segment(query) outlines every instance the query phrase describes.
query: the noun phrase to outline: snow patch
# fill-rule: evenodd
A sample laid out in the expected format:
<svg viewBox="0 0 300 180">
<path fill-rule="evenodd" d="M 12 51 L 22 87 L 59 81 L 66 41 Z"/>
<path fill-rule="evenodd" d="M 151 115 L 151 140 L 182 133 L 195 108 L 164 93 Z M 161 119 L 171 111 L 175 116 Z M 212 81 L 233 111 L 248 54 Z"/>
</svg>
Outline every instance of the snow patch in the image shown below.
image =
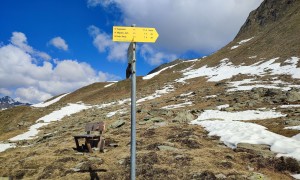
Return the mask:
<svg viewBox="0 0 300 180">
<path fill-rule="evenodd" d="M 65 94 L 64 94 L 50 101 L 46 102 L 38 103 L 39 104 L 30 105 L 33 107 L 46 107 L 57 102 L 62 98 L 71 93 L 67 93 Z"/>
<path fill-rule="evenodd" d="M 31 126 L 30 125 L 29 131 L 26 132 L 22 134 L 16 136 L 8 140 L 14 141 L 27 140 L 35 138 L 39 131 L 38 129 L 54 121 L 58 121 L 65 117 L 65 116 L 69 116 L 73 114 L 77 113 L 85 109 L 91 108 L 93 106 L 89 106 L 82 104 L 67 104 L 69 105 L 60 109 L 61 110 L 54 111 L 51 113 L 45 116 L 40 118 L 36 121 L 37 123 Z"/>
<path fill-rule="evenodd" d="M 285 129 L 298 130 L 300 130 L 300 126 L 292 126 L 288 127 L 283 128 Z"/>
<path fill-rule="evenodd" d="M 236 148 L 238 143 L 263 144 L 270 145 L 273 152 L 279 153 L 278 156 L 289 156 L 294 158 L 300 161 L 300 141 L 290 138 L 285 137 L 266 130 L 263 126 L 252 123 L 248 123 L 244 122 L 227 120 L 225 121 L 216 120 L 212 121 L 203 121 L 198 119 L 191 122 L 191 124 L 195 124 L 203 126 L 208 131 L 210 136 L 220 136 L 220 141 L 222 141 L 228 146 L 232 148 Z"/>
<path fill-rule="evenodd" d="M 296 108 L 300 107 L 300 104 L 296 104 L 292 105 L 281 105 L 280 108 Z"/>
<path fill-rule="evenodd" d="M 118 113 L 123 114 L 124 114 L 128 111 L 125 110 L 127 110 L 125 107 L 124 109 L 116 110 L 118 111 L 109 112 L 106 116 L 107 118 L 108 116 L 108 118 L 113 116 Z"/>
<path fill-rule="evenodd" d="M 150 74 L 143 77 L 143 80 L 147 80 L 152 78 L 161 73 L 161 72 L 171 68 L 177 65 L 176 63 L 175 65 L 169 66 L 162 69 L 156 72 Z"/>
<path fill-rule="evenodd" d="M 238 45 L 232 46 L 231 49 L 232 50 L 237 48 L 241 45 L 253 39 L 255 37 L 251 37 L 251 38 L 243 40 L 239 42 L 238 41 Z"/>
<path fill-rule="evenodd" d="M 187 102 L 178 104 L 172 105 L 170 105 L 162 107 L 162 109 L 173 109 L 180 108 L 188 106 L 191 106 L 192 104 L 192 102 Z"/>
<path fill-rule="evenodd" d="M 286 115 L 276 112 L 273 110 L 268 111 L 264 110 L 265 111 L 249 110 L 245 111 L 229 112 L 217 110 L 206 110 L 202 113 L 201 113 L 197 120 L 198 121 L 210 120 L 214 119 L 230 121 L 236 121 L 240 120 L 241 121 L 254 120 L 258 120 L 275 118 L 282 117 L 286 116 Z"/>
<path fill-rule="evenodd" d="M 138 100 L 137 99 L 137 103 L 140 103 L 146 101 L 152 100 L 162 96 L 162 95 L 166 94 L 175 90 L 173 85 L 167 85 L 163 87 L 164 88 L 160 90 L 156 90 L 155 93 L 149 96 L 142 98 Z"/>
<path fill-rule="evenodd" d="M 208 81 L 215 82 L 220 81 L 225 79 L 229 79 L 236 75 L 241 74 L 256 76 L 263 76 L 268 74 L 273 75 L 284 75 L 282 74 L 290 75 L 294 78 L 300 79 L 300 68 L 297 68 L 297 66 L 299 59 L 298 57 L 293 57 L 285 61 L 286 64 L 282 66 L 280 63 L 276 63 L 274 62 L 280 58 L 275 58 L 265 62 L 259 62 L 249 66 L 245 66 L 241 65 L 236 66 L 231 63 L 228 58 L 221 60 L 219 66 L 214 67 L 210 67 L 204 66 L 198 69 L 190 70 L 183 70 L 183 77 L 174 81 L 178 82 L 185 83 L 186 80 L 199 77 L 207 76 Z"/>
<path fill-rule="evenodd" d="M 103 87 L 105 88 L 109 87 L 115 84 L 115 81 L 114 83 L 108 84 Z"/>
<path fill-rule="evenodd" d="M 294 174 L 290 176 L 292 176 L 292 177 L 298 180 L 299 178 L 300 180 L 300 174 Z"/>
<path fill-rule="evenodd" d="M 13 143 L 0 143 L 0 152 L 4 152 L 6 150 L 10 148 L 13 148 L 17 146 Z"/>
</svg>

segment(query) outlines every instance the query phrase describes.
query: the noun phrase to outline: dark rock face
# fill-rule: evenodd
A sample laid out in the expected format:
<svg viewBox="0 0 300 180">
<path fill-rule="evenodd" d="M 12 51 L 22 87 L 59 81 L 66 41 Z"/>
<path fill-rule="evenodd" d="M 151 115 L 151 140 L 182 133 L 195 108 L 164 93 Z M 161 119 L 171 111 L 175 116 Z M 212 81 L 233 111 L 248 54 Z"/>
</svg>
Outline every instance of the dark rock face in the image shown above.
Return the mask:
<svg viewBox="0 0 300 180">
<path fill-rule="evenodd" d="M 253 28 L 255 26 L 263 27 L 282 18 L 289 9 L 293 6 L 296 1 L 297 0 L 279 0 L 281 1 L 275 0 L 266 0 L 262 2 L 262 4 L 256 10 L 252 11 L 244 24 L 241 28 L 240 33 L 239 31 L 238 36 L 244 32 L 249 30 Z"/>
</svg>

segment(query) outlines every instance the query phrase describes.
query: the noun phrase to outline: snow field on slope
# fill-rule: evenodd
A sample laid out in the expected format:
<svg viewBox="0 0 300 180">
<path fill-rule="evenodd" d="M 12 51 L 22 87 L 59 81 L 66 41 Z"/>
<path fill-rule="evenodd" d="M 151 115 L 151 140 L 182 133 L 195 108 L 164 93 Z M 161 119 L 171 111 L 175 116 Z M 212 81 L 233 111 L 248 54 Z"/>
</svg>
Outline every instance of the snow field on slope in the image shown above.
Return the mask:
<svg viewBox="0 0 300 180">
<path fill-rule="evenodd" d="M 300 161 L 300 141 L 295 138 L 289 138 L 269 131 L 263 126 L 257 124 L 245 122 L 237 121 L 233 120 L 250 120 L 267 119 L 281 117 L 285 115 L 272 111 L 244 111 L 231 113 L 220 111 L 211 110 L 207 110 L 199 115 L 197 119 L 191 122 L 191 124 L 200 125 L 204 127 L 208 131 L 210 136 L 220 136 L 220 141 L 224 142 L 227 146 L 232 148 L 236 148 L 238 143 L 263 144 L 270 145 L 272 151 L 278 153 L 278 156 L 289 156 L 294 158 Z"/>
<path fill-rule="evenodd" d="M 208 79 L 208 81 L 215 82 L 223 80 L 232 78 L 233 76 L 241 74 L 250 75 L 257 76 L 255 75 L 263 76 L 267 74 L 274 75 L 290 75 L 294 78 L 300 79 L 300 68 L 297 68 L 297 66 L 299 59 L 298 57 L 293 57 L 286 60 L 284 65 L 280 67 L 280 63 L 276 63 L 274 62 L 280 58 L 275 58 L 265 62 L 259 62 L 249 66 L 245 66 L 241 65 L 236 66 L 231 63 L 228 58 L 221 60 L 219 65 L 215 67 L 210 67 L 204 66 L 200 68 L 187 71 L 183 71 L 183 77 L 175 81 L 178 82 L 185 83 L 186 80 L 194 78 L 206 76 Z"/>
<path fill-rule="evenodd" d="M 57 102 L 62 98 L 71 93 L 67 93 L 65 94 L 64 94 L 50 101 L 46 102 L 38 103 L 39 104 L 30 105 L 33 107 L 46 107 Z"/>
</svg>

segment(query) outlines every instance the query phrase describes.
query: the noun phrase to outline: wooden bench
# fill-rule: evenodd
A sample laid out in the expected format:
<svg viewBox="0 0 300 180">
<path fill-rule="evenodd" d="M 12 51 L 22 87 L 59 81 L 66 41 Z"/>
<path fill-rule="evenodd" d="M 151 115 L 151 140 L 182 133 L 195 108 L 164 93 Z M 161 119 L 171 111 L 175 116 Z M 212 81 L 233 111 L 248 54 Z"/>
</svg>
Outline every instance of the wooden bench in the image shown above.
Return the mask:
<svg viewBox="0 0 300 180">
<path fill-rule="evenodd" d="M 77 150 L 80 151 L 85 149 L 85 148 L 89 151 L 87 152 L 93 153 L 93 152 L 92 148 L 96 146 L 94 145 L 97 144 L 97 148 L 99 148 L 99 151 L 102 152 L 104 151 L 104 147 L 105 141 L 103 135 L 103 134 L 105 130 L 105 123 L 103 122 L 94 122 L 92 123 L 87 123 L 85 127 L 86 134 L 81 135 L 77 135 L 73 136 L 75 141 L 76 147 Z M 85 147 L 79 145 L 79 139 L 85 139 Z M 100 133 L 98 134 L 92 134 L 90 133 L 94 131 L 98 131 Z"/>
</svg>

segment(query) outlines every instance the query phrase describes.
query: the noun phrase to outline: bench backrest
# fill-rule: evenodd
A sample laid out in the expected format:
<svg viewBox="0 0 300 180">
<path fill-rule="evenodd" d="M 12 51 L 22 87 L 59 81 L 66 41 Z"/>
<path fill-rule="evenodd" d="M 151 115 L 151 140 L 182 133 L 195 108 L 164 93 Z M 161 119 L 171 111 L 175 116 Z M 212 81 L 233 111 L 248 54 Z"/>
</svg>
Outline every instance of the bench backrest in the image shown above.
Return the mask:
<svg viewBox="0 0 300 180">
<path fill-rule="evenodd" d="M 101 135 L 105 130 L 105 123 L 101 121 L 102 122 L 97 122 L 87 123 L 85 127 L 85 132 L 86 130 L 87 134 L 90 134 L 91 131 L 99 131 Z"/>
</svg>

